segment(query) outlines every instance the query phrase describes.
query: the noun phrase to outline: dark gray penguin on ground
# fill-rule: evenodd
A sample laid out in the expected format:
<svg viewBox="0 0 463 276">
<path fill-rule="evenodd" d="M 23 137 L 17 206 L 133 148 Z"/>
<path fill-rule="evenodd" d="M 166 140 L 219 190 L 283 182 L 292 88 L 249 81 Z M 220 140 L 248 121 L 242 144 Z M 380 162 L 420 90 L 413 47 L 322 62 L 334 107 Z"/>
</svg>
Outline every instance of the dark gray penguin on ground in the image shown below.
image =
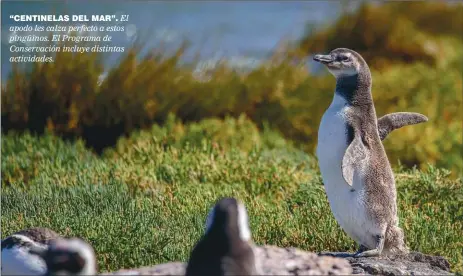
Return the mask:
<svg viewBox="0 0 463 276">
<path fill-rule="evenodd" d="M 96 275 L 98 268 L 95 253 L 92 247 L 85 240 L 78 238 L 60 238 L 58 239 L 52 240 L 47 248 L 35 248 L 31 250 L 31 254 L 34 254 L 40 257 L 45 261 L 47 270 L 43 275 Z"/>
<path fill-rule="evenodd" d="M 217 202 L 213 208 L 209 212 L 206 223 L 206 231 L 204 235 L 195 246 L 191 253 L 186 270 L 186 276 L 191 276 L 210 275 L 214 276 L 223 275 L 259 275 L 259 269 L 256 263 L 255 256 L 251 239 L 251 233 L 248 222 L 248 217 L 246 209 L 243 204 L 234 198 L 223 198 Z"/>
<path fill-rule="evenodd" d="M 43 275 L 46 271 L 46 265 L 43 259 L 30 252 L 33 250 L 43 250 L 47 249 L 51 241 L 60 237 L 61 236 L 51 229 L 39 227 L 35 227 L 33 228 L 25 229 L 12 234 L 1 241 L 1 275 Z"/>
<path fill-rule="evenodd" d="M 346 254 L 346 256 L 362 257 L 377 256 L 383 254 L 394 254 L 407 253 L 409 248 L 405 245 L 403 231 L 399 226 L 397 211 L 396 192 L 394 176 L 380 137 L 380 131 L 385 135 L 382 139 L 399 124 L 405 125 L 403 120 L 394 121 L 395 116 L 387 115 L 381 120 L 384 124 L 384 131 L 379 130 L 378 122 L 371 92 L 372 79 L 368 65 L 358 52 L 344 48 L 339 48 L 332 51 L 327 55 L 315 55 L 314 60 L 324 64 L 336 79 L 336 90 L 331 104 L 322 117 L 318 134 L 317 156 L 325 188 L 332 212 L 337 221 L 344 231 L 360 245 L 359 250 L 354 254 Z"/>
</svg>

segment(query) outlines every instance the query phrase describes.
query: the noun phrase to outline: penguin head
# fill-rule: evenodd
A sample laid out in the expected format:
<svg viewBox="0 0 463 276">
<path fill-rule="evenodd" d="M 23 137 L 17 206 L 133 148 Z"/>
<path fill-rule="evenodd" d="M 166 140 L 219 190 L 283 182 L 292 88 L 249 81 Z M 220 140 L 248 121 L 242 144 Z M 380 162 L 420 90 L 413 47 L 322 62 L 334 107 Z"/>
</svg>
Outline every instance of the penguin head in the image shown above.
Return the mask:
<svg viewBox="0 0 463 276">
<path fill-rule="evenodd" d="M 19 234 L 14 234 L 10 236 L 1 241 L 2 247 L 2 249 L 5 248 L 9 249 L 15 246 L 27 246 L 31 248 L 38 247 L 36 246 L 40 247 L 37 243 L 30 238 L 26 236 Z"/>
<path fill-rule="evenodd" d="M 96 263 L 94 250 L 90 245 L 83 240 L 78 238 L 72 238 L 70 239 L 58 239 L 51 241 L 47 249 L 37 250 L 32 250 L 31 253 L 41 256 L 47 265 L 48 273 L 54 275 L 96 275 Z"/>
<path fill-rule="evenodd" d="M 210 211 L 207 217 L 206 224 L 206 234 L 214 233 L 227 236 L 229 238 L 238 238 L 242 241 L 246 242 L 251 239 L 251 232 L 249 227 L 247 211 L 243 203 L 234 198 L 228 197 L 220 199 Z"/>
<path fill-rule="evenodd" d="M 321 63 L 325 65 L 332 75 L 333 74 L 336 78 L 338 78 L 353 76 L 357 75 L 364 70 L 368 68 L 368 66 L 363 58 L 356 52 L 350 49 L 344 48 L 338 48 L 333 50 L 327 55 L 318 54 L 313 57 L 314 60 Z"/>
</svg>

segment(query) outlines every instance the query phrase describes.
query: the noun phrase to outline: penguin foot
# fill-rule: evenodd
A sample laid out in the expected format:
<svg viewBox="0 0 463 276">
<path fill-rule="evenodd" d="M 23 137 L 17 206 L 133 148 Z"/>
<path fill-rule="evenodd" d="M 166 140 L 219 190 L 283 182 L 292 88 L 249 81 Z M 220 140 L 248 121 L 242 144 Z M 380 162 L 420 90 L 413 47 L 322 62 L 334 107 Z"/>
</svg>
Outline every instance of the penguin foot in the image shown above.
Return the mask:
<svg viewBox="0 0 463 276">
<path fill-rule="evenodd" d="M 372 249 L 373 250 L 359 251 L 365 248 L 364 246 L 362 249 L 362 244 L 360 247 L 358 252 L 353 255 L 354 258 L 369 257 L 375 257 L 380 256 L 383 250 L 385 239 L 384 235 L 376 235 L 376 248 Z"/>
<path fill-rule="evenodd" d="M 354 257 L 352 256 L 356 255 L 348 252 L 322 252 L 317 255 L 322 256 L 330 256 L 334 257 L 343 258 Z"/>
<path fill-rule="evenodd" d="M 357 254 L 361 253 L 368 250 L 369 249 L 365 246 L 361 244 L 359 247 L 358 251 L 355 253 L 354 254 L 354 255 Z"/>
<path fill-rule="evenodd" d="M 380 255 L 381 254 L 379 250 L 376 248 L 371 250 L 370 250 L 354 254 L 353 256 L 354 258 L 369 257 L 376 257 Z"/>
</svg>

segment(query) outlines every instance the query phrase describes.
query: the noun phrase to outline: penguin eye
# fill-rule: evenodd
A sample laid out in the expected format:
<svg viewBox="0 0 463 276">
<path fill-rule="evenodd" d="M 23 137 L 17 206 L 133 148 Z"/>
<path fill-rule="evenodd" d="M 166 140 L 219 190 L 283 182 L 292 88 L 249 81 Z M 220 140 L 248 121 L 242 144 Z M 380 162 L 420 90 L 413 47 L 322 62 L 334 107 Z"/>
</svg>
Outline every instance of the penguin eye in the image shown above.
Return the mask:
<svg viewBox="0 0 463 276">
<path fill-rule="evenodd" d="M 349 57 L 347 56 L 342 55 L 344 56 L 338 56 L 338 60 L 341 61 L 345 61 L 349 60 Z"/>
</svg>

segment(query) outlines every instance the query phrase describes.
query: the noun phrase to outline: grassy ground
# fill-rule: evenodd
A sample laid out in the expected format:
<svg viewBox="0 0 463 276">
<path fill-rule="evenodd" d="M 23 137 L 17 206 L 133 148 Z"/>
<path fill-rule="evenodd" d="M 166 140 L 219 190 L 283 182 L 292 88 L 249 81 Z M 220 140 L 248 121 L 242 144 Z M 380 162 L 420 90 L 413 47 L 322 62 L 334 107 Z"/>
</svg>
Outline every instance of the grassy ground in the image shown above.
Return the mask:
<svg viewBox="0 0 463 276">
<path fill-rule="evenodd" d="M 356 249 L 355 243 L 342 232 L 331 214 L 314 158 L 295 149 L 277 134 L 272 132 L 260 133 L 244 120 L 209 121 L 187 126 L 173 124 L 134 134 L 129 138 L 121 140 L 115 149 L 98 158 L 87 150 L 81 142 L 68 143 L 48 135 L 38 138 L 27 135 L 9 135 L 2 137 L 2 214 L 1 218 L 2 238 L 20 229 L 35 226 L 50 227 L 63 235 L 84 237 L 93 245 L 97 253 L 101 272 L 187 259 L 192 246 L 203 233 L 206 213 L 220 196 L 235 196 L 244 201 L 248 209 L 253 237 L 257 244 L 272 244 L 280 246 L 293 246 L 312 251 L 330 250 L 337 251 Z M 449 178 L 446 171 L 430 167 L 426 173 L 417 170 L 407 171 L 396 169 L 401 226 L 405 229 L 408 245 L 414 250 L 448 257 L 453 270 L 461 271 L 463 267 L 462 245 L 463 211 L 460 206 L 463 199 L 463 181 Z"/>
</svg>

